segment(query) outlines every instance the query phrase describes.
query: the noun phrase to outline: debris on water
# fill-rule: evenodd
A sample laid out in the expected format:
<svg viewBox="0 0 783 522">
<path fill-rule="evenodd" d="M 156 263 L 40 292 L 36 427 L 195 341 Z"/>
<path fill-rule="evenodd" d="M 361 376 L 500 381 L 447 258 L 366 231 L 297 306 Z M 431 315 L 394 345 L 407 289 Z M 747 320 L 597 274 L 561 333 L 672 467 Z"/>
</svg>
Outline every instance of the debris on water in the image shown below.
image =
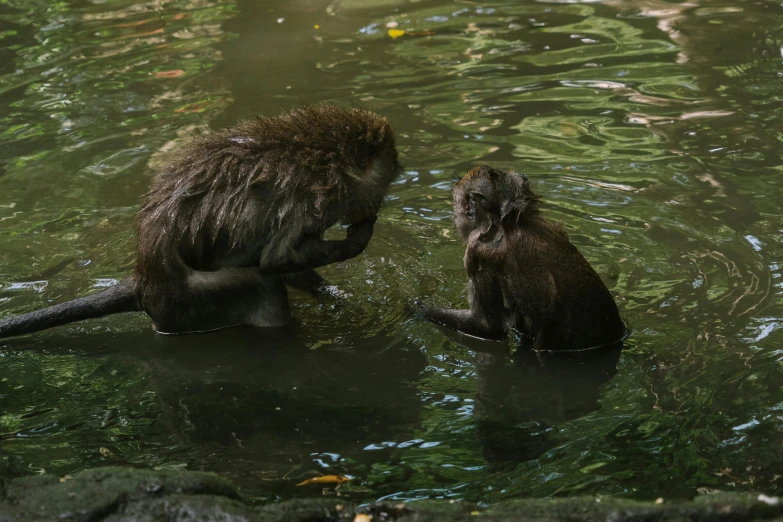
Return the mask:
<svg viewBox="0 0 783 522">
<path fill-rule="evenodd" d="M 167 71 L 158 71 L 153 74 L 154 78 L 159 79 L 167 79 L 176 78 L 184 75 L 186 71 L 182 70 L 171 70 Z"/>
<path fill-rule="evenodd" d="M 589 473 L 589 472 L 599 468 L 602 467 L 608 463 L 604 461 L 600 461 L 602 462 L 598 462 L 585 466 L 579 470 L 583 473 Z"/>
<path fill-rule="evenodd" d="M 392 28 L 387 31 L 388 36 L 395 39 L 404 35 L 409 36 L 428 36 L 436 34 L 435 31 L 426 30 L 422 31 L 408 31 L 400 29 Z"/>
</svg>

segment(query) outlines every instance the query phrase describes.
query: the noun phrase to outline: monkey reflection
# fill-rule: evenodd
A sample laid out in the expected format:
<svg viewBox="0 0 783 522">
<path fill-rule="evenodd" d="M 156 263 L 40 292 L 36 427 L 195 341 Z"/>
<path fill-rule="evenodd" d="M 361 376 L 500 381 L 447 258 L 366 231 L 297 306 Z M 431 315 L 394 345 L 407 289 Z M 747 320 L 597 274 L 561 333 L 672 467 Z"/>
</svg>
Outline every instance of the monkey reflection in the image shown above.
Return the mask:
<svg viewBox="0 0 783 522">
<path fill-rule="evenodd" d="M 430 321 L 475 337 L 496 340 L 504 338 L 511 331 L 517 332 L 536 350 L 579 350 L 616 342 L 624 337 L 626 329 L 612 296 L 592 267 L 571 243 L 562 227 L 544 218 L 539 212 L 538 196 L 532 191 L 526 176 L 485 166 L 471 169 L 453 188 L 455 225 L 461 238 L 468 243 L 463 261 L 469 277 L 469 310 L 441 309 L 420 305 L 422 313 Z"/>
<path fill-rule="evenodd" d="M 158 176 L 138 213 L 137 264 L 134 274 L 108 290 L 0 322 L 0 337 L 24 334 L 88 318 L 129 311 L 144 311 L 152 318 L 154 330 L 165 333 L 183 333 L 212 330 L 240 324 L 263 327 L 284 325 L 291 320 L 286 284 L 313 292 L 324 280 L 312 269 L 355 257 L 367 247 L 386 190 L 400 169 L 392 130 L 387 119 L 366 110 L 346 110 L 327 104 L 303 108 L 275 117 L 258 117 L 231 128 L 204 134 L 191 140 Z M 345 240 L 324 240 L 323 233 L 340 220 L 349 225 Z"/>
<path fill-rule="evenodd" d="M 614 377 L 622 348 L 621 343 L 612 346 L 581 352 L 564 352 L 537 354 L 529 350 L 517 350 L 512 363 L 504 356 L 477 353 L 476 373 L 478 378 L 474 410 L 477 436 L 486 460 L 494 464 L 525 462 L 537 458 L 556 445 L 555 434 L 558 425 L 579 418 L 599 409 L 599 388 Z"/>
<path fill-rule="evenodd" d="M 476 437 L 485 460 L 496 468 L 536 459 L 562 441 L 558 436 L 558 427 L 600 409 L 599 401 L 602 387 L 617 374 L 617 367 L 623 348 L 623 341 L 591 350 L 536 352 L 522 346 L 510 353 L 511 344 L 492 342 L 447 330 L 445 334 L 449 342 L 471 350 L 470 362 L 475 371 L 476 385 L 473 413 Z"/>
<path fill-rule="evenodd" d="M 76 337 L 16 339 L 8 342 L 16 350 L 33 350 L 44 346 L 50 354 L 67 354 L 79 359 L 89 355 L 84 367 L 99 368 L 96 378 L 115 381 L 112 370 L 118 369 L 121 387 L 106 386 L 95 392 L 108 401 L 106 409 L 129 419 L 130 438 L 118 443 L 115 430 L 102 424 L 103 417 L 87 406 L 88 418 L 73 417 L 74 412 L 42 407 L 53 421 L 74 420 L 65 430 L 77 430 L 71 452 L 95 452 L 97 446 L 123 446 L 113 456 L 103 459 L 105 465 L 140 462 L 153 456 L 158 463 L 187 462 L 198 469 L 232 475 L 245 491 L 274 495 L 311 494 L 317 490 L 292 486 L 322 469 L 319 460 L 331 464 L 330 473 L 360 475 L 377 463 L 385 464 L 389 457 L 386 451 L 364 451 L 367 445 L 381 441 L 412 439 L 421 423 L 421 398 L 418 383 L 428 362 L 424 354 L 404 336 L 383 332 L 366 337 L 350 331 L 335 331 L 334 341 L 322 343 L 314 350 L 302 333 L 293 325 L 262 332 L 250 325 L 193 336 L 159 336 L 148 330 L 123 333 L 109 331 Z M 15 404 L 9 411 L 25 411 L 24 404 Z M 40 400 L 34 392 L 29 401 Z"/>
</svg>

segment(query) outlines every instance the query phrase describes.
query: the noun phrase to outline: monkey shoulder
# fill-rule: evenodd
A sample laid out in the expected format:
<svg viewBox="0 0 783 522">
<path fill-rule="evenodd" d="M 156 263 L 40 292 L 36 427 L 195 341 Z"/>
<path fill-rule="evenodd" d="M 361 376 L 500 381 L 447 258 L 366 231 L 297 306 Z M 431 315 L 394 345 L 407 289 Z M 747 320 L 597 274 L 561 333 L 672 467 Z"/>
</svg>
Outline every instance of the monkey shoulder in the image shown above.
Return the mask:
<svg viewBox="0 0 783 522">
<path fill-rule="evenodd" d="M 507 256 L 504 261 L 503 271 L 514 292 L 535 292 L 534 301 L 555 301 L 564 287 L 568 287 L 574 281 L 584 280 L 588 272 L 593 272 L 585 259 L 570 242 L 562 225 L 545 221 L 545 226 L 522 228 L 514 234 L 508 234 Z"/>
<path fill-rule="evenodd" d="M 551 251 L 551 271 L 560 301 L 565 309 L 579 310 L 578 316 L 586 313 L 590 315 L 597 313 L 601 315 L 607 307 L 616 310 L 613 299 L 601 278 L 582 254 L 572 243 L 567 241 Z"/>
</svg>

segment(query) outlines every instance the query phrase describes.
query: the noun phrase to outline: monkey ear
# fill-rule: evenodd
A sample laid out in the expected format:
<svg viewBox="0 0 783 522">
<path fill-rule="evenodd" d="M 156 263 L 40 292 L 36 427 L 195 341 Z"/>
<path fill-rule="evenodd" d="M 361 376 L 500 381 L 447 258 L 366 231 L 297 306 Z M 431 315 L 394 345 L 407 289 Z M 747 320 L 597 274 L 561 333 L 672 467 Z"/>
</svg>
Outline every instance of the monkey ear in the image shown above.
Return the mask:
<svg viewBox="0 0 783 522">
<path fill-rule="evenodd" d="M 501 222 L 505 221 L 508 216 L 512 217 L 516 223 L 527 210 L 529 212 L 528 207 L 532 204 L 536 204 L 541 197 L 540 195 L 534 195 L 532 196 L 521 196 L 504 202 L 501 209 Z M 533 211 L 535 211 L 535 207 L 533 207 Z"/>
<path fill-rule="evenodd" d="M 504 202 L 501 208 L 501 222 L 505 221 L 510 215 L 516 222 L 525 210 L 528 204 L 527 200 L 523 198 L 517 198 L 519 199 L 508 200 Z"/>
</svg>

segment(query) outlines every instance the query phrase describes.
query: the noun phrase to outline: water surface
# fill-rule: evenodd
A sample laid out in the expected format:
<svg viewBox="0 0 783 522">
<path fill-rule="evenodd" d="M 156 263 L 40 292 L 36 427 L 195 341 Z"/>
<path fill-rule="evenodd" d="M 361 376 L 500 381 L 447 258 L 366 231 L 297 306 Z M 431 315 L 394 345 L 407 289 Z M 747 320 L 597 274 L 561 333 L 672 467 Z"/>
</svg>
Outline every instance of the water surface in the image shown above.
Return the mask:
<svg viewBox="0 0 783 522">
<path fill-rule="evenodd" d="M 122 278 L 133 267 L 134 213 L 165 153 L 192 134 L 233 123 L 254 113 L 272 114 L 322 99 L 370 108 L 389 116 L 397 132 L 405 173 L 393 186 L 370 246 L 361 257 L 322 270 L 343 295 L 319 300 L 291 292 L 296 328 L 270 335 L 244 330 L 171 339 L 153 335 L 143 314 L 127 314 L 78 324 L 24 338 L 0 341 L 0 458 L 23 470 L 61 475 L 100 465 L 215 471 L 239 483 L 245 495 L 259 501 L 336 493 L 356 501 L 444 497 L 491 503 L 513 497 L 605 493 L 636 498 L 685 497 L 715 489 L 778 491 L 783 465 L 782 235 L 783 8 L 779 2 L 725 0 L 580 2 L 388 0 L 286 1 L 212 0 L 139 2 L 127 0 L 53 2 L 9 0 L 0 5 L 0 316 L 6 317 L 79 296 Z M 480 162 L 526 172 L 544 196 L 546 213 L 565 224 L 571 237 L 607 283 L 635 330 L 624 351 L 587 362 L 539 361 L 527 354 L 487 353 L 407 314 L 414 297 L 455 307 L 466 303 L 462 248 L 452 231 L 449 189 L 460 173 Z M 339 491 L 293 485 L 318 473 L 352 476 Z M 389 28 L 407 33 L 392 39 Z"/>
</svg>

